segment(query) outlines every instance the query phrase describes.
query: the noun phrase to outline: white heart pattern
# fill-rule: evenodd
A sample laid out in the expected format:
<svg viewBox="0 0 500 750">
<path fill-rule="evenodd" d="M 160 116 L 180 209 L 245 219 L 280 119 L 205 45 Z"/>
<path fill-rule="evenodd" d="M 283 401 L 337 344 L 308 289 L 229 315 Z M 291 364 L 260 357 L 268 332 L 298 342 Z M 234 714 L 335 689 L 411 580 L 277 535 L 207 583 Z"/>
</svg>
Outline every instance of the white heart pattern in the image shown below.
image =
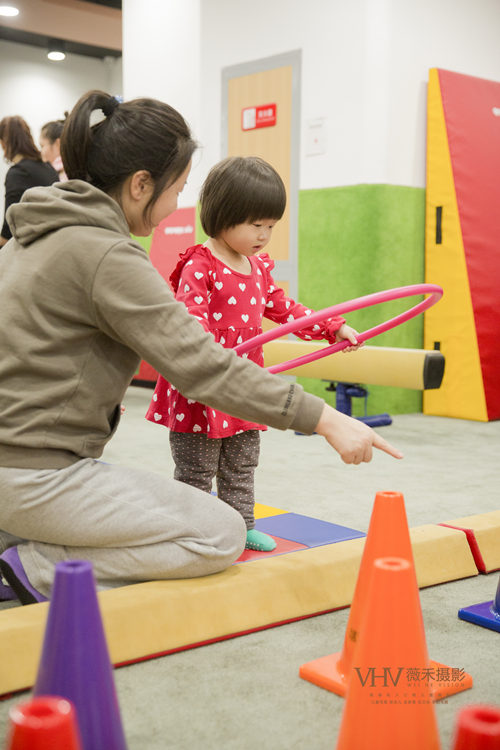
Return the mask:
<svg viewBox="0 0 500 750">
<path fill-rule="evenodd" d="M 193 427 L 193 432 L 200 432 L 202 428 L 197 424 L 196 423 Z"/>
<path fill-rule="evenodd" d="M 184 420 L 185 416 L 184 412 L 179 414 L 176 414 L 176 419 L 180 422 L 182 422 Z"/>
<path fill-rule="evenodd" d="M 190 404 L 196 403 L 195 402 L 195 400 L 191 399 L 187 399 L 187 403 Z"/>
<path fill-rule="evenodd" d="M 234 296 L 231 296 L 228 300 L 228 304 L 231 305 L 236 305 L 237 302 Z"/>
<path fill-rule="evenodd" d="M 156 402 L 158 398 L 157 394 L 155 392 L 153 395 L 153 401 L 155 401 Z"/>
<path fill-rule="evenodd" d="M 269 308 L 273 308 L 274 306 L 273 301 L 271 300 L 267 302 L 266 307 Z"/>
<path fill-rule="evenodd" d="M 196 279 L 201 280 L 199 279 L 203 278 L 203 275 L 205 275 L 201 272 L 195 272 L 194 275 Z"/>
<path fill-rule="evenodd" d="M 227 428 L 228 427 L 228 423 L 225 419 L 223 422 L 223 428 Z"/>
<path fill-rule="evenodd" d="M 194 300 L 196 304 L 201 304 L 203 301 L 203 297 L 198 295 L 199 296 L 195 296 Z"/>
<path fill-rule="evenodd" d="M 250 301 L 251 306 L 252 305 L 256 305 L 256 298 L 254 297 L 252 297 Z"/>
<path fill-rule="evenodd" d="M 248 322 L 249 318 L 249 315 L 247 314 L 242 314 L 241 317 L 244 322 Z"/>
<path fill-rule="evenodd" d="M 161 420 L 162 418 L 162 414 L 156 413 L 155 411 L 154 416 L 154 420 L 157 422 Z"/>
<path fill-rule="evenodd" d="M 224 268 L 223 271 L 224 275 L 225 274 L 231 275 L 231 271 L 228 268 Z"/>
<path fill-rule="evenodd" d="M 185 284 L 184 287 L 184 292 L 186 293 L 190 291 L 190 288 L 188 284 Z"/>
<path fill-rule="evenodd" d="M 219 290 L 221 290 L 223 287 L 223 283 L 218 281 L 215 282 L 215 287 Z"/>
<path fill-rule="evenodd" d="M 244 283 L 239 283 L 238 285 L 241 291 L 244 291 L 246 288 L 246 284 Z"/>
<path fill-rule="evenodd" d="M 222 345 L 226 344 L 225 343 L 225 338 L 222 336 L 221 335 L 219 342 Z"/>
<path fill-rule="evenodd" d="M 214 312 L 213 315 L 214 319 L 218 321 L 219 320 L 222 318 L 222 313 L 220 313 Z"/>
</svg>

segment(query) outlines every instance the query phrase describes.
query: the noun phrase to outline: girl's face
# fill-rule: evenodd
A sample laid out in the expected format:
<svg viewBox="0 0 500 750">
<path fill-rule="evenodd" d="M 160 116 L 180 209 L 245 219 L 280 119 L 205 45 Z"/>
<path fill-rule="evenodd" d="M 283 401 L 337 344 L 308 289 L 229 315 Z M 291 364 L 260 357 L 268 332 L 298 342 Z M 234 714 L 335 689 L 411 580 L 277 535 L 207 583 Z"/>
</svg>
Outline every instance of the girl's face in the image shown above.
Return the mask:
<svg viewBox="0 0 500 750">
<path fill-rule="evenodd" d="M 60 154 L 60 139 L 56 139 L 52 144 L 46 137 L 41 136 L 39 140 L 40 148 L 43 161 L 52 163 Z"/>
<path fill-rule="evenodd" d="M 261 219 L 254 222 L 248 222 L 236 225 L 225 230 L 216 238 L 225 244 L 228 248 L 241 255 L 248 256 L 254 255 L 263 250 L 265 246 L 269 243 L 273 229 L 277 222 L 275 219 Z"/>
</svg>

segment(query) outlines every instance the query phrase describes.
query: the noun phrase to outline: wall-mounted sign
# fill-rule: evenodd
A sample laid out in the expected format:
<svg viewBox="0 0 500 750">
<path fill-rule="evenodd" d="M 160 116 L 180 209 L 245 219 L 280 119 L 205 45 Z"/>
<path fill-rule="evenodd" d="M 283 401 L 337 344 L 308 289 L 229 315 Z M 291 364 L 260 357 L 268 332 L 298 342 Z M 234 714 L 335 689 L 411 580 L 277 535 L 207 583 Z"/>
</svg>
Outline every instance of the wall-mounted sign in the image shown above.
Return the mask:
<svg viewBox="0 0 500 750">
<path fill-rule="evenodd" d="M 242 130 L 246 131 L 266 127 L 270 127 L 276 125 L 277 111 L 277 105 L 274 103 L 269 104 L 245 108 L 242 111 L 242 118 L 241 122 Z"/>
<path fill-rule="evenodd" d="M 180 254 L 195 243 L 195 223 L 196 211 L 195 207 L 187 207 L 178 209 L 161 222 L 154 230 L 149 255 L 152 264 L 168 284 L 169 277 L 178 262 Z M 144 361 L 141 361 L 139 369 L 135 376 L 134 380 L 154 384 L 157 379 L 158 374 L 152 366 Z"/>
<path fill-rule="evenodd" d="M 326 118 L 317 118 L 306 121 L 306 156 L 311 156 L 326 153 L 327 148 L 326 127 Z"/>
</svg>

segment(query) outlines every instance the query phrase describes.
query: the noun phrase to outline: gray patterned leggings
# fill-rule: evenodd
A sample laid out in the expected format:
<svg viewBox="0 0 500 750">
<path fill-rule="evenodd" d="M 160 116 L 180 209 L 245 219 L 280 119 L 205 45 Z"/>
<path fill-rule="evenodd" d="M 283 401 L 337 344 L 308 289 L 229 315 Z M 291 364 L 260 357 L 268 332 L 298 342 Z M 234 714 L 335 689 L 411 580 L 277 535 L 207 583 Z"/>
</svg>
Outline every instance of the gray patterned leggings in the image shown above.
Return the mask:
<svg viewBox="0 0 500 750">
<path fill-rule="evenodd" d="M 178 480 L 210 493 L 212 489 L 212 480 L 216 477 L 217 493 L 219 498 L 241 513 L 249 530 L 255 526 L 254 513 L 254 474 L 258 463 L 260 447 L 260 435 L 258 430 L 249 430 L 233 436 L 218 439 L 209 438 L 204 434 L 195 434 L 170 431 L 170 446 L 175 465 L 174 479 Z"/>
</svg>

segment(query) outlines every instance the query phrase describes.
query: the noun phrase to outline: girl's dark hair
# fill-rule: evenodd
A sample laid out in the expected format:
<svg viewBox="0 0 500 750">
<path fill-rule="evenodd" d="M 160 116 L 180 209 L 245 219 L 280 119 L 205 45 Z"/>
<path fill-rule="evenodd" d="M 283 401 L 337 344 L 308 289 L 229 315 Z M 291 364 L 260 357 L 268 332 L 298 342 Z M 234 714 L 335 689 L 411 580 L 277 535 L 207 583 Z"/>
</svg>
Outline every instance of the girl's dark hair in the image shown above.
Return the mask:
<svg viewBox="0 0 500 750">
<path fill-rule="evenodd" d="M 52 144 L 61 137 L 65 122 L 65 118 L 60 120 L 57 120 L 48 122 L 43 125 L 41 129 L 41 137 L 45 138 Z M 67 116 L 67 113 L 64 114 Z"/>
<path fill-rule="evenodd" d="M 93 89 L 82 96 L 66 119 L 61 138 L 61 155 L 65 171 L 69 179 L 78 179 L 86 181 L 109 194 L 116 192 L 128 177 L 137 171 L 146 170 L 154 182 L 154 191 L 143 213 L 147 216 L 156 200 L 164 189 L 174 183 L 185 170 L 197 146 L 183 117 L 174 109 L 165 103 L 154 99 L 142 98 L 122 103 L 105 92 Z M 91 126 L 90 118 L 94 110 L 101 110 L 106 118 Z"/>
<path fill-rule="evenodd" d="M 0 138 L 4 145 L 5 158 L 11 162 L 16 156 L 21 155 L 26 158 L 37 161 L 42 161 L 41 154 L 35 144 L 29 127 L 25 120 L 19 116 L 6 116 L 0 122 Z"/>
<path fill-rule="evenodd" d="M 271 165 L 259 157 L 230 157 L 221 161 L 211 169 L 202 187 L 200 198 L 201 205 L 200 218 L 203 229 L 209 237 L 216 237 L 223 231 L 236 225 L 261 219 L 281 219 L 286 205 L 286 191 L 282 179 Z"/>
</svg>

